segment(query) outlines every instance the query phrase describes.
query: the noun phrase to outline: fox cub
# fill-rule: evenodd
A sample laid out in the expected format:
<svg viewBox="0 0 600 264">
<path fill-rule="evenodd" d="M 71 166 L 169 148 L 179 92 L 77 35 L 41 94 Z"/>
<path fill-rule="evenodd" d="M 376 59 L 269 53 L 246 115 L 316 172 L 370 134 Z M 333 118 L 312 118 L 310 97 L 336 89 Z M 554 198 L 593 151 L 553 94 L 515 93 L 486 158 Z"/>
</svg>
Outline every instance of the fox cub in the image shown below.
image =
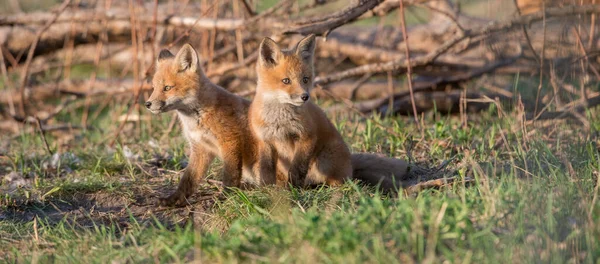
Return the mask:
<svg viewBox="0 0 600 264">
<path fill-rule="evenodd" d="M 152 80 L 153 92 L 145 105 L 148 110 L 155 114 L 171 111 L 176 111 L 182 126 L 183 133 L 189 144 L 190 150 L 189 161 L 176 191 L 167 197 L 161 199 L 161 203 L 167 205 L 182 205 L 196 190 L 199 182 L 205 175 L 212 161 L 217 157 L 223 161 L 223 182 L 225 186 L 239 187 L 242 183 L 251 186 L 270 184 L 285 185 L 288 181 L 288 173 L 290 169 L 290 146 L 294 146 L 300 138 L 316 137 L 316 131 L 320 133 L 312 152 L 303 150 L 307 155 L 294 155 L 296 163 L 304 165 L 296 167 L 293 178 L 296 184 L 307 172 L 305 166 L 311 165 L 324 171 L 315 173 L 310 179 L 313 184 L 325 183 L 336 185 L 350 177 L 362 180 L 373 185 L 378 184 L 385 190 L 394 188 L 397 182 L 392 179 L 392 174 L 399 179 L 406 173 L 406 164 L 402 161 L 364 153 L 354 154 L 349 158 L 349 152 L 339 134 L 317 106 L 309 102 L 308 90 L 312 84 L 312 58 L 314 50 L 314 37 L 308 37 L 302 46 L 310 57 L 310 64 L 296 59 L 296 66 L 311 71 L 307 84 L 303 75 L 300 80 L 307 88 L 300 94 L 290 95 L 280 92 L 272 92 L 271 96 L 259 93 L 254 104 L 257 120 L 262 120 L 267 138 L 284 135 L 284 140 L 273 145 L 256 137 L 249 120 L 250 101 L 230 93 L 207 78 L 201 68 L 199 58 L 195 49 L 189 44 L 184 45 L 176 56 L 166 49 L 161 51 L 156 62 L 156 71 Z M 261 44 L 261 59 L 259 70 L 267 55 L 273 55 L 275 51 L 284 54 L 278 49 L 263 49 Z M 269 88 L 260 88 L 274 79 L 265 76 L 260 78 L 258 90 Z M 280 149 L 281 157 L 275 152 L 264 152 L 265 148 Z M 260 99 L 265 103 L 265 111 L 258 109 Z M 274 124 L 287 122 L 287 126 L 272 128 Z M 272 65 L 280 61 L 271 60 L 267 61 Z M 274 42 L 270 41 L 273 48 L 278 47 Z M 311 105 L 310 110 L 299 111 Z M 301 117 L 299 113 L 309 114 Z M 321 125 L 326 127 L 317 130 Z M 264 53 L 271 50 L 272 54 Z"/>
<path fill-rule="evenodd" d="M 372 184 L 381 184 L 382 189 L 391 190 L 398 185 L 407 172 L 407 165 L 404 161 L 362 153 L 352 155 L 340 134 L 321 109 L 310 100 L 310 90 L 313 86 L 314 68 L 313 64 L 315 47 L 315 36 L 311 35 L 301 40 L 293 49 L 281 50 L 275 42 L 269 38 L 265 38 L 260 45 L 257 66 L 257 83 L 256 94 L 249 110 L 250 127 L 254 137 L 259 141 L 257 145 L 260 176 L 273 182 L 277 176 L 277 181 L 289 182 L 295 186 L 306 186 L 323 183 L 330 185 L 338 185 L 350 178 L 356 178 Z"/>
<path fill-rule="evenodd" d="M 228 186 L 239 187 L 243 176 L 245 182 L 257 184 L 260 180 L 255 172 L 256 156 L 255 141 L 248 127 L 247 111 L 251 102 L 233 94 L 213 83 L 206 77 L 200 66 L 198 54 L 191 45 L 185 44 L 175 56 L 167 50 L 161 51 L 156 62 L 156 71 L 152 81 L 153 91 L 145 105 L 147 109 L 156 114 L 172 111 L 176 111 L 182 126 L 183 133 L 189 144 L 191 151 L 188 165 L 176 191 L 166 198 L 162 199 L 162 203 L 168 205 L 181 204 L 188 197 L 194 193 L 200 180 L 207 172 L 209 166 L 215 157 L 219 157 L 223 162 L 223 185 Z"/>
</svg>

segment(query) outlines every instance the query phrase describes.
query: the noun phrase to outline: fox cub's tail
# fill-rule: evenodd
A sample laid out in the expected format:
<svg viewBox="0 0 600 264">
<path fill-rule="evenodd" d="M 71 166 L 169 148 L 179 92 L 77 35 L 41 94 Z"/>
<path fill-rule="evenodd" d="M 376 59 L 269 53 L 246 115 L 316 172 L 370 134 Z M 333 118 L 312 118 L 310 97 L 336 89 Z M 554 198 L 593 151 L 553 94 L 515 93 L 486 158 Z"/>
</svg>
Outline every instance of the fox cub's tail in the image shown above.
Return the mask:
<svg viewBox="0 0 600 264">
<path fill-rule="evenodd" d="M 367 153 L 355 153 L 351 156 L 353 171 L 353 179 L 358 179 L 370 185 L 376 186 L 377 184 L 385 192 L 395 192 L 398 188 L 402 187 L 402 181 L 408 177 L 408 164 L 406 161 Z"/>
</svg>

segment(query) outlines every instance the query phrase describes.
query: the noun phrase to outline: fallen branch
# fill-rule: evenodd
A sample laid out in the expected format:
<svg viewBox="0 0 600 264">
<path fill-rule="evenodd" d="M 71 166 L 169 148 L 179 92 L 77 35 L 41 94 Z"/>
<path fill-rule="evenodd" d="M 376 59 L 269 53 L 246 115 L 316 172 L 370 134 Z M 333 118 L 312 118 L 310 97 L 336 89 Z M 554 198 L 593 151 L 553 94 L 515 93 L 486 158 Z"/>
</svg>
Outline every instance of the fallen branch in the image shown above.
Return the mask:
<svg viewBox="0 0 600 264">
<path fill-rule="evenodd" d="M 474 38 L 480 36 L 489 35 L 497 32 L 510 30 L 514 28 L 530 24 L 542 20 L 544 16 L 544 12 L 538 12 L 533 14 L 521 16 L 501 22 L 493 22 L 487 25 L 472 29 L 466 29 L 464 34 L 459 34 L 451 38 L 446 41 L 436 49 L 423 56 L 418 57 L 412 60 L 410 66 L 415 67 L 424 66 L 429 64 L 435 60 L 442 54 L 446 52 L 459 43 L 469 38 Z M 324 84 L 341 80 L 346 78 L 363 75 L 369 73 L 381 73 L 389 71 L 393 71 L 406 70 L 408 66 L 406 59 L 402 58 L 390 62 L 369 64 L 321 77 L 315 78 L 315 84 Z M 600 5 L 586 5 L 584 6 L 569 6 L 558 8 L 547 9 L 545 14 L 547 18 L 577 15 L 581 15 L 595 13 L 600 13 Z"/>
<path fill-rule="evenodd" d="M 330 15 L 316 17 L 312 17 L 296 21 L 291 26 L 292 28 L 284 31 L 284 34 L 296 33 L 305 35 L 313 33 L 314 34 L 327 36 L 326 32 L 330 32 L 336 28 L 348 23 L 356 19 L 366 12 L 374 8 L 384 1 L 382 0 L 358 0 L 355 5 L 349 7 L 343 10 Z M 290 25 L 285 26 L 290 28 Z"/>
</svg>

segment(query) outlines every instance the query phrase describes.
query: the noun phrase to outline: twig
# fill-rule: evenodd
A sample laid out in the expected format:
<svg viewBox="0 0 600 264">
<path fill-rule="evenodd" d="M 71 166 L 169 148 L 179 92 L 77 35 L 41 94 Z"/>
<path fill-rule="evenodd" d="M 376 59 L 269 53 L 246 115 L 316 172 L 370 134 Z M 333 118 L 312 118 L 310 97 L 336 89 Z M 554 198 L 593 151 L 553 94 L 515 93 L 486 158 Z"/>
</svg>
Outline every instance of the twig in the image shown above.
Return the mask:
<svg viewBox="0 0 600 264">
<path fill-rule="evenodd" d="M 518 27 L 536 22 L 548 17 L 554 17 L 569 16 L 579 14 L 600 13 L 600 5 L 587 5 L 583 6 L 569 6 L 557 8 L 546 9 L 546 13 L 542 11 L 514 18 L 500 22 L 495 22 L 473 29 L 467 29 L 464 35 L 457 35 L 443 43 L 441 46 L 425 55 L 411 60 L 411 67 L 425 66 L 431 63 L 441 55 L 457 44 L 466 39 L 512 29 Z M 368 64 L 315 79 L 315 84 L 324 84 L 341 80 L 350 77 L 363 75 L 367 73 L 378 73 L 390 71 L 405 70 L 408 65 L 405 58 L 400 58 L 389 62 Z"/>
<path fill-rule="evenodd" d="M 323 92 L 324 93 L 329 96 L 335 100 L 339 102 L 341 102 L 349 109 L 360 115 L 363 118 L 369 118 L 367 115 L 360 110 L 355 107 L 353 103 L 349 100 L 344 98 L 338 97 L 333 94 L 329 91 L 321 88 L 322 87 L 319 87 Z M 377 120 L 371 118 L 370 120 L 374 122 L 374 123 L 382 128 L 384 128 L 388 133 L 393 135 L 396 136 L 400 136 L 394 129 L 389 126 L 386 126 L 381 123 Z"/>
<path fill-rule="evenodd" d="M 356 4 L 336 13 L 329 15 L 318 17 L 311 17 L 296 21 L 291 25 L 292 29 L 284 30 L 284 34 L 293 33 L 297 33 L 306 35 L 312 33 L 325 36 L 330 32 L 336 28 L 356 19 L 366 12 L 374 8 L 384 1 L 382 0 L 358 0 Z M 290 27 L 290 25 L 286 25 L 286 27 Z"/>
<path fill-rule="evenodd" d="M 52 19 L 47 22 L 42 28 L 38 30 L 35 37 L 33 42 L 30 47 L 25 64 L 21 74 L 21 88 L 20 86 L 21 102 L 20 109 L 22 114 L 27 115 L 26 110 L 25 92 L 25 88 L 27 83 L 29 69 L 35 50 L 40 39 L 42 34 L 52 25 L 69 4 L 71 0 L 65 0 L 61 5 L 58 10 L 54 15 Z"/>
<path fill-rule="evenodd" d="M 372 77 L 372 74 L 368 73 L 363 76 L 358 80 L 356 82 L 352 88 L 349 90 L 351 91 L 349 99 L 353 101 L 356 97 L 356 93 L 358 89 L 359 88 Z"/>
<path fill-rule="evenodd" d="M 594 74 L 599 81 L 600 79 L 600 74 L 596 68 L 593 64 L 589 63 L 589 56 L 587 50 L 586 50 L 581 37 L 579 30 L 575 27 L 573 27 L 573 30 L 577 38 L 578 44 L 583 54 L 583 56 L 582 56 L 586 62 L 587 65 Z"/>
<path fill-rule="evenodd" d="M 281 9 L 287 8 L 291 6 L 295 1 L 289 0 L 283 0 L 281 1 L 270 8 L 251 18 L 244 22 L 242 28 L 247 28 L 252 25 L 266 17 L 271 15 L 277 11 Z"/>
<path fill-rule="evenodd" d="M 91 74 L 90 79 L 89 86 L 89 90 L 93 93 L 94 85 L 96 79 L 102 52 L 103 46 L 105 42 L 108 43 L 108 35 L 106 31 L 107 19 L 104 19 L 102 22 L 104 29 L 96 46 L 96 54 L 94 58 L 94 69 Z M 86 128 L 89 113 L 90 101 L 90 97 L 86 96 L 84 109 L 82 117 L 82 122 L 81 126 Z M 106 4 L 105 9 L 109 9 L 111 4 L 111 0 L 107 0 L 105 4 Z"/>
<path fill-rule="evenodd" d="M 540 59 L 540 71 L 539 84 L 537 90 L 535 102 L 534 115 L 537 115 L 538 105 L 539 98 L 543 82 L 544 63 L 546 38 L 546 14 L 545 9 L 546 11 L 545 1 L 542 1 L 543 29 L 542 43 L 542 47 Z"/>
<path fill-rule="evenodd" d="M 40 131 L 40 135 L 44 143 L 46 149 L 49 155 L 51 156 L 53 155 L 53 151 L 50 148 L 46 138 L 45 131 L 43 127 L 39 118 L 37 117 L 35 117 L 36 122 L 39 130 Z"/>
<path fill-rule="evenodd" d="M 394 105 L 394 95 L 393 97 L 394 92 L 394 88 L 393 81 L 392 72 L 388 71 L 387 74 L 387 80 L 388 86 L 387 84 L 388 94 L 388 104 L 390 109 L 392 109 Z"/>
<path fill-rule="evenodd" d="M 209 57 L 206 69 L 208 71 L 210 68 L 213 62 L 214 48 L 215 50 L 216 34 L 217 30 L 215 29 L 211 29 L 210 32 L 209 50 Z M 213 14 L 215 21 L 218 17 L 219 7 L 220 0 L 217 0 L 213 2 L 215 6 Z"/>
<path fill-rule="evenodd" d="M 256 51 L 246 57 L 242 63 L 238 63 L 231 65 L 223 67 L 219 69 L 212 70 L 207 72 L 207 77 L 212 77 L 226 74 L 227 73 L 247 66 L 249 64 L 255 62 L 258 57 L 258 52 Z"/>
<path fill-rule="evenodd" d="M 449 77 L 439 77 L 432 81 L 422 82 L 417 82 L 413 90 L 414 93 L 420 92 L 424 92 L 433 91 L 435 87 L 444 87 L 448 85 L 452 85 L 462 81 L 474 78 L 480 76 L 485 73 L 491 72 L 503 66 L 505 66 L 517 60 L 522 54 L 522 50 L 518 50 L 517 54 L 513 57 L 504 59 L 476 69 L 460 75 L 456 75 Z M 377 99 L 378 102 L 374 103 L 372 107 L 363 109 L 360 111 L 372 111 L 373 107 L 377 109 L 385 105 L 387 98 Z M 399 101 L 408 96 L 410 96 L 410 92 L 402 91 L 404 92 L 397 93 L 393 95 L 396 101 Z M 412 100 L 411 103 L 412 106 Z"/>
<path fill-rule="evenodd" d="M 573 113 L 579 113 L 596 106 L 600 105 L 600 95 L 588 99 L 584 101 L 579 101 L 573 104 L 570 104 L 565 106 L 559 110 L 554 112 L 547 112 L 540 114 L 536 116 L 528 115 L 528 119 L 539 120 L 555 119 L 559 119 L 573 117 Z"/>
<path fill-rule="evenodd" d="M 244 55 L 242 41 L 243 38 L 242 33 L 240 29 L 236 29 L 235 32 L 235 42 L 237 55 L 238 63 L 242 63 L 244 59 Z M 239 9 L 239 6 L 238 1 L 234 0 L 233 3 L 233 11 L 236 16 L 243 17 Z M 215 60 L 215 55 L 214 53 L 212 57 L 211 55 L 211 60 Z M 246 5 L 246 2 L 242 0 L 242 3 L 243 1 Z"/>
<path fill-rule="evenodd" d="M 417 6 L 422 7 L 441 14 L 448 18 L 455 24 L 457 28 L 460 32 L 460 34 L 465 34 L 465 30 L 459 22 L 456 16 L 457 15 L 451 14 L 449 13 L 444 10 L 425 4 L 416 3 L 413 5 Z M 405 8 L 403 3 L 405 1 L 400 1 L 400 6 L 401 10 Z"/>
<path fill-rule="evenodd" d="M 256 14 L 256 13 L 250 5 L 247 0 L 240 0 L 243 4 L 245 8 L 245 9 L 250 16 L 255 16 Z M 233 0 L 235 1 L 237 0 Z"/>
<path fill-rule="evenodd" d="M 167 48 L 171 48 L 177 44 L 182 39 L 189 36 L 191 32 L 201 20 L 209 12 L 214 8 L 215 4 L 214 2 L 210 7 L 201 14 L 200 15 L 188 28 L 185 32 L 173 41 L 167 45 Z M 213 29 L 216 25 L 216 22 L 213 26 Z"/>
<path fill-rule="evenodd" d="M 141 85 L 139 85 L 139 72 L 138 49 L 137 33 L 136 22 L 136 13 L 134 7 L 133 0 L 129 0 L 129 8 L 131 16 L 130 18 L 133 53 L 133 72 L 134 82 L 133 80 L 134 93 L 128 105 L 128 108 L 125 119 L 122 121 L 115 134 L 112 140 L 109 144 L 110 147 L 113 147 L 115 142 L 118 138 L 120 133 L 127 122 L 129 116 L 134 108 L 133 106 L 137 105 L 139 99 L 139 95 L 141 90 Z"/>
<path fill-rule="evenodd" d="M 525 25 L 522 25 L 521 28 L 524 36 L 527 42 L 528 46 L 532 53 L 535 59 L 538 63 L 540 63 L 540 59 L 532 45 L 530 38 Z M 522 14 L 522 13 L 519 7 L 517 0 L 513 0 L 513 2 L 517 11 L 518 15 L 521 16 Z"/>
<path fill-rule="evenodd" d="M 0 69 L 2 73 L 3 79 L 3 83 L 6 85 L 4 86 L 12 89 L 14 87 L 8 75 L 6 64 L 4 60 L 3 52 L 0 50 L 0 60 L 1 64 L 0 65 Z M 11 115 L 15 115 L 14 100 L 13 102 L 12 94 L 10 94 L 6 97 L 8 97 L 9 108 L 9 112 Z M 1 45 L 0 48 L 1 49 Z"/>
<path fill-rule="evenodd" d="M 419 124 L 418 119 L 416 108 L 412 83 L 412 71 L 410 55 L 410 50 L 409 46 L 405 20 L 405 14 L 404 5 L 402 0 L 400 0 L 400 17 L 403 36 L 406 49 L 405 54 L 406 52 L 407 69 L 406 76 L 407 74 L 407 79 L 413 111 L 415 122 L 417 125 L 418 129 L 422 131 Z"/>
<path fill-rule="evenodd" d="M 591 20 L 590 24 L 591 24 L 590 28 L 588 44 L 588 49 L 592 50 L 595 37 L 594 38 L 595 30 L 596 18 L 596 14 L 592 14 L 591 16 Z M 595 5 L 596 4 L 596 0 L 593 0 L 592 3 L 593 4 Z"/>
</svg>

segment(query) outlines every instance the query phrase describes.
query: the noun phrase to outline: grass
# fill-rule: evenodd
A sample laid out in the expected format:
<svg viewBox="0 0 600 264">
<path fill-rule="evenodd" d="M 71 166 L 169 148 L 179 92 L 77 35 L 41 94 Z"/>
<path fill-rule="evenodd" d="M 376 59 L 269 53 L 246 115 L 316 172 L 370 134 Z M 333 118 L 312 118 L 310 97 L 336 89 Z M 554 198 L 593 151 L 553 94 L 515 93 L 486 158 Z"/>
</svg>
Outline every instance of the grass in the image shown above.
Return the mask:
<svg viewBox="0 0 600 264">
<path fill-rule="evenodd" d="M 185 143 L 177 125 L 169 131 L 172 115 L 152 116 L 145 111 L 133 112 L 151 120 L 127 123 L 116 146 L 109 146 L 119 124 L 118 117 L 126 112 L 126 106 L 117 99 L 107 98 L 108 104 L 91 106 L 89 123 L 94 129 L 47 133 L 50 146 L 57 156 L 48 154 L 38 133 L 24 133 L 16 137 L 0 136 L 0 211 L 0 262 L 23 263 L 190 262 L 196 260 L 220 263 L 240 262 L 327 263 L 432 263 L 599 263 L 600 209 L 598 198 L 600 155 L 598 151 L 599 111 L 591 108 L 586 114 L 591 123 L 591 133 L 586 135 L 577 124 L 563 121 L 542 122 L 522 127 L 517 113 L 509 112 L 499 118 L 500 110 L 493 106 L 487 111 L 470 115 L 467 126 L 461 124 L 459 116 L 446 116 L 430 113 L 423 116 L 423 131 L 417 128 L 410 117 L 373 117 L 365 120 L 351 112 L 330 116 L 353 151 L 376 152 L 403 159 L 411 157 L 419 164 L 432 167 L 452 159 L 450 166 L 460 178 L 469 177 L 475 179 L 470 185 L 459 181 L 440 189 L 428 189 L 412 195 L 386 196 L 369 187 L 350 182 L 338 188 L 321 188 L 309 190 L 267 187 L 244 191 L 234 190 L 222 196 L 214 195 L 219 189 L 209 181 L 200 186 L 191 206 L 183 208 L 165 208 L 156 206 L 156 197 L 166 195 L 175 189 L 181 171 L 187 164 Z M 537 79 L 516 75 L 512 91 L 530 99 L 534 96 Z M 75 124 L 81 123 L 83 106 L 60 112 L 56 121 Z M 459 1 L 466 4 L 465 11 L 498 9 L 487 1 Z M 409 24 L 415 23 L 427 13 L 412 7 L 407 18 Z M 208 179 L 217 179 L 221 163 L 215 162 Z M 81 67 L 73 70 L 74 75 L 89 75 L 90 67 Z M 386 24 L 397 25 L 397 13 L 386 17 Z M 260 11 L 276 2 L 268 0 L 257 5 Z M 361 25 L 374 25 L 378 20 L 367 20 Z M 6 3 L 0 2 L 0 11 L 9 9 Z M 318 102 L 325 107 L 330 102 Z"/>
<path fill-rule="evenodd" d="M 267 188 L 229 192 L 222 198 L 209 199 L 216 189 L 209 182 L 201 187 L 195 203 L 187 208 L 161 208 L 155 206 L 155 197 L 165 195 L 175 188 L 179 172 L 186 164 L 185 145 L 177 127 L 168 136 L 163 136 L 170 122 L 170 115 L 154 116 L 139 129 L 127 126 L 118 145 L 111 149 L 105 142 L 118 125 L 110 118 L 125 111 L 122 107 L 109 107 L 93 122 L 100 130 L 82 131 L 76 139 L 64 142 L 60 133 L 48 135 L 51 147 L 61 153 L 60 166 L 54 168 L 38 134 L 27 134 L 11 139 L 6 159 L 0 160 L 3 174 L 18 171 L 28 183 L 24 187 L 9 189 L 12 183 L 5 179 L 0 187 L 4 192 L 0 217 L 0 257 L 8 262 L 180 262 L 199 260 L 215 262 L 342 262 L 397 263 L 430 262 L 475 263 L 546 262 L 557 263 L 572 262 L 595 263 L 600 260 L 598 219 L 600 212 L 597 196 L 600 160 L 595 137 L 581 139 L 576 126 L 565 122 L 542 123 L 527 128 L 537 130 L 524 137 L 514 113 L 499 119 L 495 107 L 471 117 L 467 126 L 461 126 L 458 116 L 442 116 L 432 113 L 425 115 L 423 137 L 409 117 L 374 118 L 363 121 L 355 114 L 342 114 L 331 117 L 354 151 L 378 152 L 406 159 L 410 140 L 417 140 L 410 151 L 417 162 L 434 166 L 453 157 L 452 167 L 462 177 L 472 177 L 476 181 L 469 185 L 459 182 L 440 190 L 428 189 L 415 195 L 394 197 L 385 196 L 368 187 L 350 183 L 338 188 L 322 188 L 311 190 Z M 82 115 L 74 110 L 58 119 L 77 123 Z M 596 110 L 587 113 L 594 127 L 600 125 Z M 215 178 L 220 164 L 212 167 L 210 178 Z"/>
</svg>

